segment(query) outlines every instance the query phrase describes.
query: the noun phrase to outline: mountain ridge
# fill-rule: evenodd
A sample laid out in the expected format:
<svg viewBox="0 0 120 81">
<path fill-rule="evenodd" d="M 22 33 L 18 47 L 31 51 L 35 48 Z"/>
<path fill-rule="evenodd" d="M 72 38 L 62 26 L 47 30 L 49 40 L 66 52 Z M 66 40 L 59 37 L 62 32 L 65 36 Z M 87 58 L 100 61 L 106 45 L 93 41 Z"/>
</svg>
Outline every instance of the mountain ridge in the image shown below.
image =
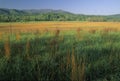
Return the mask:
<svg viewBox="0 0 120 81">
<path fill-rule="evenodd" d="M 18 11 L 20 14 L 20 12 L 28 14 L 31 13 L 31 14 L 35 14 L 48 13 L 64 13 L 73 14 L 73 13 L 59 9 L 58 10 L 50 9 L 25 9 L 19 10 L 21 9 L 10 9 L 4 8 L 0 8 L 0 14 L 3 13 L 4 14 L 8 13 L 11 14 L 15 14 L 12 12 L 16 12 L 18 15 Z"/>
<path fill-rule="evenodd" d="M 2 10 L 7 11 L 13 11 L 27 13 L 34 13 L 32 14 L 37 13 L 47 13 L 51 12 L 58 13 L 66 13 L 80 15 L 90 15 L 88 14 L 84 14 L 80 13 L 78 14 L 77 12 L 77 14 L 73 12 L 65 11 L 67 10 L 57 9 L 14 9 L 4 8 L 0 8 L 0 14 Z M 120 14 L 118 12 L 118 14 L 104 15 L 92 15 L 91 13 L 91 16 L 115 16 L 113 15 L 119 16 Z"/>
<path fill-rule="evenodd" d="M 85 21 L 100 22 L 115 21 L 119 21 L 120 23 L 120 14 L 106 15 L 89 15 L 81 14 L 77 14 L 70 12 L 59 9 L 58 10 L 50 9 L 21 9 L 23 10 L 18 9 L 14 9 L 0 8 L 0 21 L 3 22 L 7 22 L 11 21 L 12 22 L 27 21 Z"/>
</svg>

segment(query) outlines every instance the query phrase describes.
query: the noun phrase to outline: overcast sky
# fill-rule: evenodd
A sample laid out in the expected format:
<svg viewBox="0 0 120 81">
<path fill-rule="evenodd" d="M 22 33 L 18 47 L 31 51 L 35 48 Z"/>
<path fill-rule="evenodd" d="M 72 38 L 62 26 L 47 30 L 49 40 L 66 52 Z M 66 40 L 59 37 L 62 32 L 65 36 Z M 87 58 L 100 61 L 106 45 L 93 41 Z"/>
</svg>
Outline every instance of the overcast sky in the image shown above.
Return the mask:
<svg viewBox="0 0 120 81">
<path fill-rule="evenodd" d="M 119 14 L 120 14 L 120 0 L 0 0 L 0 8 L 4 8 L 19 9 L 60 9 L 68 11 L 79 14 L 86 14 L 101 15 Z"/>
</svg>

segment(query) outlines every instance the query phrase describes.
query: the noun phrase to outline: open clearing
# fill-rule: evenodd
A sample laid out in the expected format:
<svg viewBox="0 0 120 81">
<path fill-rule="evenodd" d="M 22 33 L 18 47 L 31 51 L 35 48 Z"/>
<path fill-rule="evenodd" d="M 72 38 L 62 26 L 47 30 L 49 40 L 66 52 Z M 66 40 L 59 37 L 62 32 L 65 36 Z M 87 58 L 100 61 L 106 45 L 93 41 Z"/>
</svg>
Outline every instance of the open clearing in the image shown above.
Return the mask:
<svg viewBox="0 0 120 81">
<path fill-rule="evenodd" d="M 108 28 L 114 30 L 112 29 L 116 30 L 120 30 L 120 22 L 56 22 L 52 21 L 54 22 L 34 22 L 18 23 L 0 23 L 0 32 L 7 32 L 11 30 L 13 31 L 11 32 L 23 31 L 21 32 L 26 32 L 30 31 L 28 32 L 33 31 L 31 32 L 38 30 L 50 30 L 48 31 L 57 30 L 75 30 L 81 28 L 79 29 L 86 30 L 100 30 Z"/>
<path fill-rule="evenodd" d="M 98 81 L 120 81 L 120 31 L 119 33 L 120 27 L 120 23 L 116 22 L 32 22 L 26 23 L 1 23 L 0 26 L 0 80 L 24 80 L 45 81 Z"/>
</svg>

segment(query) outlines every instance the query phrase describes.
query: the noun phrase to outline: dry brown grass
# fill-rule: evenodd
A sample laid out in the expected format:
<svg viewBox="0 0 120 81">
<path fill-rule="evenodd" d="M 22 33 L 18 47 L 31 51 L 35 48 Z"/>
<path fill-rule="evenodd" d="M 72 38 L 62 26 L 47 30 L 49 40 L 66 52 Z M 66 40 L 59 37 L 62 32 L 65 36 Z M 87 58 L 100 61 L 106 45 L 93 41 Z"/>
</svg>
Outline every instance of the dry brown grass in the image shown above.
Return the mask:
<svg viewBox="0 0 120 81">
<path fill-rule="evenodd" d="M 0 34 L 0 40 L 2 40 L 3 33 L 1 31 Z"/>
<path fill-rule="evenodd" d="M 26 45 L 26 56 L 28 60 L 29 58 L 29 53 L 30 45 L 29 40 L 28 38 Z"/>
<path fill-rule="evenodd" d="M 82 31 L 82 29 L 81 28 L 77 28 L 76 33 L 77 31 L 77 36 L 76 34 L 77 38 L 80 38 L 80 31 Z"/>
<path fill-rule="evenodd" d="M 20 41 L 21 37 L 20 33 L 16 33 L 16 40 L 19 41 Z"/>
<path fill-rule="evenodd" d="M 71 62 L 70 50 L 68 50 L 66 58 L 67 63 L 66 61 L 66 69 L 68 70 L 70 68 Z"/>
<path fill-rule="evenodd" d="M 9 59 L 10 57 L 10 44 L 9 39 L 6 39 L 5 42 L 4 46 L 5 54 L 6 58 Z"/>
<path fill-rule="evenodd" d="M 93 33 L 92 34 L 96 33 L 97 29 L 89 29 L 89 33 Z"/>
<path fill-rule="evenodd" d="M 71 64 L 72 68 L 71 75 L 71 80 L 73 81 L 77 81 L 77 67 L 75 57 L 74 53 L 74 49 L 72 49 Z"/>
<path fill-rule="evenodd" d="M 55 37 L 58 37 L 60 33 L 60 30 L 58 28 L 55 32 Z"/>
<path fill-rule="evenodd" d="M 57 29 L 62 31 L 65 30 L 78 30 L 79 32 L 79 29 L 86 30 L 90 30 L 95 29 L 100 30 L 104 30 L 104 28 L 109 28 L 107 27 L 112 28 L 117 28 L 117 30 L 120 30 L 120 23 L 118 22 L 41 22 L 37 23 L 12 23 L 12 31 L 15 32 L 20 31 L 24 32 L 33 30 L 32 31 L 32 32 L 38 30 L 47 31 L 49 31 L 47 30 L 52 31 Z M 9 24 L 0 24 L 0 32 L 4 32 L 7 31 L 5 32 L 9 31 Z"/>
<path fill-rule="evenodd" d="M 116 32 L 118 31 L 118 28 L 111 28 L 107 27 L 109 28 L 104 28 L 103 31 L 104 33 L 113 32 L 111 31 Z"/>
<path fill-rule="evenodd" d="M 64 39 L 64 35 L 61 35 L 59 38 L 60 41 L 63 41 Z"/>
<path fill-rule="evenodd" d="M 77 33 L 78 33 L 83 30 L 81 28 L 77 28 Z"/>
<path fill-rule="evenodd" d="M 71 70 L 72 68 L 71 73 L 71 80 L 74 81 L 85 81 L 85 57 L 82 57 L 78 59 L 75 58 L 75 53 L 73 48 L 71 58 Z M 68 59 L 67 62 L 67 68 L 69 64 L 69 56 L 66 58 Z"/>
<path fill-rule="evenodd" d="M 78 81 L 85 81 L 85 58 L 81 58 L 80 61 L 81 59 L 79 66 L 78 64 L 78 69 L 77 67 L 78 71 Z"/>
</svg>

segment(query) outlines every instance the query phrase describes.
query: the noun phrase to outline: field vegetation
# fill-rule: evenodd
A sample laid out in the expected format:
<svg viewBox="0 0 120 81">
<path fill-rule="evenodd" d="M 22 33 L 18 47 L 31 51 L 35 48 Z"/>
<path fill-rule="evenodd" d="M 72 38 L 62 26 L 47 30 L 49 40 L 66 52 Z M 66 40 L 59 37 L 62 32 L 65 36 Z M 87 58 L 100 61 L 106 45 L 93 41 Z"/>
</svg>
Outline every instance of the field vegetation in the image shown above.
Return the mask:
<svg viewBox="0 0 120 81">
<path fill-rule="evenodd" d="M 0 80 L 27 80 L 48 81 L 119 81 L 120 79 L 120 34 L 119 29 L 120 23 L 115 23 L 111 22 L 107 23 L 103 22 L 104 23 L 96 22 L 98 23 L 88 22 L 41 22 L 37 23 L 31 22 L 33 23 L 5 23 L 7 24 L 1 23 L 0 26 Z"/>
</svg>

